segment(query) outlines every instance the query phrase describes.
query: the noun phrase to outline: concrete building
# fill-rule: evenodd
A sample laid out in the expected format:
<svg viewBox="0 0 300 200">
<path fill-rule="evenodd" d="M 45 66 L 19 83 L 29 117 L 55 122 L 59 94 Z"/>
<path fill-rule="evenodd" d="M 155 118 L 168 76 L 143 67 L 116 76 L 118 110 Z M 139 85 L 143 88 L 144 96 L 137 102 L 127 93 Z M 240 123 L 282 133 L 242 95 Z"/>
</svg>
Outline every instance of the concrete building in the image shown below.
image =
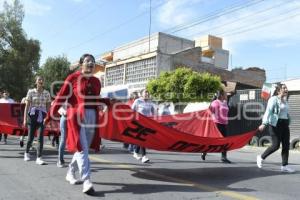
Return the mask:
<svg viewBox="0 0 300 200">
<path fill-rule="evenodd" d="M 103 54 L 100 59 L 107 61 L 104 75 L 104 86 L 103 91 L 112 91 L 125 86 L 129 93 L 133 91 L 139 90 L 144 88 L 149 80 L 158 76 L 162 71 L 171 71 L 183 66 L 188 67 L 200 72 L 209 72 L 213 74 L 219 75 L 224 82 L 228 81 L 241 83 L 243 85 L 256 88 L 261 87 L 265 79 L 265 71 L 258 68 L 251 68 L 246 70 L 238 69 L 232 71 L 228 71 L 228 65 L 229 51 L 222 49 L 222 39 L 214 36 L 206 36 L 195 40 L 191 40 L 163 33 L 159 32 L 149 36 L 126 44 Z"/>
</svg>

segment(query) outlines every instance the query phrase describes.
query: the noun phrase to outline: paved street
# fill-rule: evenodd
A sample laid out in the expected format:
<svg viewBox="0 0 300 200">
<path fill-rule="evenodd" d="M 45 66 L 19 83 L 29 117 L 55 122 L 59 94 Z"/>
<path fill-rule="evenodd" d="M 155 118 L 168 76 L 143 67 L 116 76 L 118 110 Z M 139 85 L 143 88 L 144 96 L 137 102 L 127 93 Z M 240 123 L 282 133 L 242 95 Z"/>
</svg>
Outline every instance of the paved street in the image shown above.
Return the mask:
<svg viewBox="0 0 300 200">
<path fill-rule="evenodd" d="M 300 193 L 300 152 L 290 151 L 290 164 L 298 171 L 293 174 L 285 174 L 280 172 L 280 152 L 277 152 L 267 159 L 262 169 L 257 169 L 255 161 L 256 155 L 262 152 L 265 148 L 246 147 L 242 149 L 228 153 L 228 158 L 232 160 L 234 164 L 224 164 L 219 162 L 220 154 L 209 154 L 204 162 L 198 154 L 176 153 L 152 151 L 148 153 L 151 163 L 143 164 L 136 160 L 126 151 L 122 148 L 122 144 L 108 141 L 103 141 L 106 147 L 101 154 L 91 154 L 92 168 L 92 179 L 96 191 L 95 196 L 88 196 L 81 193 L 82 185 L 70 185 L 64 180 L 68 168 L 56 168 L 57 150 L 49 145 L 48 139 L 45 139 L 45 154 L 44 158 L 48 165 L 42 166 L 36 165 L 34 161 L 23 162 L 23 150 L 19 147 L 17 138 L 10 137 L 7 145 L 0 144 L 0 199 L 7 200 L 18 200 L 51 199 L 55 200 L 60 199 L 126 199 L 130 200 L 139 199 L 161 199 L 165 200 L 200 199 L 267 199 L 290 200 L 299 199 Z M 67 154 L 65 160 L 70 161 L 71 155 Z"/>
</svg>

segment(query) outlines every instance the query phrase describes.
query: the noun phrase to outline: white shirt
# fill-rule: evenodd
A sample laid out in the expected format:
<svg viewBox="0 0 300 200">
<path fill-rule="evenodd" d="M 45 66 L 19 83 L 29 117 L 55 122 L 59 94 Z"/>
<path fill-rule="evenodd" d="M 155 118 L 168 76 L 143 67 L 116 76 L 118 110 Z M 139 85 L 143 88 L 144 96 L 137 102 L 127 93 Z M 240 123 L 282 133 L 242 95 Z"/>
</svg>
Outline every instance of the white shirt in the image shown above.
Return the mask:
<svg viewBox="0 0 300 200">
<path fill-rule="evenodd" d="M 10 98 L 4 99 L 6 98 L 1 98 L 0 101 L 0 103 L 14 103 L 16 102 L 12 99 Z"/>
</svg>

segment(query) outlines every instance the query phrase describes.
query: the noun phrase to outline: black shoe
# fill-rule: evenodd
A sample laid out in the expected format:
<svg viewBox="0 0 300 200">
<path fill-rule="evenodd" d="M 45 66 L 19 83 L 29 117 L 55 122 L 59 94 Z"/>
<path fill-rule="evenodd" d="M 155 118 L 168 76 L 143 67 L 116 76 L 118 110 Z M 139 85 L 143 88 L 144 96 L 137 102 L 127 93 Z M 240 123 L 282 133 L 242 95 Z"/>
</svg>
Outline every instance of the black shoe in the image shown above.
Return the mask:
<svg viewBox="0 0 300 200">
<path fill-rule="evenodd" d="M 21 139 L 19 143 L 20 147 L 23 147 L 24 145 L 23 139 L 22 141 Z"/>
<path fill-rule="evenodd" d="M 202 153 L 201 155 L 201 159 L 204 160 L 206 159 L 206 155 L 208 155 L 206 153 Z"/>
<path fill-rule="evenodd" d="M 231 164 L 232 162 L 226 158 L 221 158 L 221 161 L 224 163 Z"/>
<path fill-rule="evenodd" d="M 92 186 L 92 188 L 85 192 L 84 193 L 90 196 L 94 196 L 95 192 L 94 188 Z"/>
</svg>

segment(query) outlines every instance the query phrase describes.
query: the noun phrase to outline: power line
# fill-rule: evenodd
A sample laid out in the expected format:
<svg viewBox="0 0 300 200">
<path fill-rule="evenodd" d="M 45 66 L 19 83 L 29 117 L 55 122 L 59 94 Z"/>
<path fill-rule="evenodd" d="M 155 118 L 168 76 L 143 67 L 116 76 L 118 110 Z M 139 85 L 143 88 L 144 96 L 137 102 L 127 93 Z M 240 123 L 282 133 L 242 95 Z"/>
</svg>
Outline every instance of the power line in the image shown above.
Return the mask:
<svg viewBox="0 0 300 200">
<path fill-rule="evenodd" d="M 113 31 L 118 29 L 123 26 L 138 19 L 140 19 L 140 17 L 146 14 L 148 14 L 148 11 L 144 12 L 143 12 L 133 17 L 128 19 L 121 23 L 110 28 L 105 31 L 95 35 L 88 39 L 69 48 L 65 50 L 68 51 L 69 51 L 73 49 L 78 48 L 78 47 L 88 43 L 98 38 L 99 37 L 109 33 Z M 156 9 L 161 6 L 167 3 L 169 1 L 166 1 L 159 4 L 154 7 L 152 7 L 152 10 Z"/>
<path fill-rule="evenodd" d="M 268 21 L 271 21 L 267 23 L 262 23 L 256 22 L 261 25 L 256 26 L 242 30 L 230 32 L 231 31 L 224 32 L 220 34 L 217 35 L 220 35 L 222 37 L 226 37 L 235 35 L 240 34 L 251 31 L 256 30 L 260 28 L 263 28 L 268 26 L 273 25 L 276 23 L 284 22 L 285 21 L 298 16 L 300 15 L 300 13 L 296 13 L 296 14 L 285 17 L 281 19 L 275 20 L 273 19 Z M 284 15 L 287 13 L 283 13 L 280 15 L 278 16 Z M 298 10 L 299 8 L 295 9 L 292 10 Z M 243 26 L 246 27 L 250 27 L 248 26 Z M 289 12 L 288 14 L 290 14 Z"/>
<path fill-rule="evenodd" d="M 68 16 L 73 16 L 71 17 L 77 16 L 79 11 L 84 8 L 85 8 L 85 4 L 87 4 L 87 1 L 83 1 L 83 6 L 81 3 L 79 8 L 78 6 L 77 9 L 73 9 L 73 13 L 72 11 L 71 14 Z M 49 25 L 48 26 L 48 27 L 52 27 L 56 24 L 58 24 L 54 21 Z M 53 31 L 55 32 L 51 32 L 51 35 L 53 33 L 54 34 L 58 31 Z M 64 17 L 66 14 L 67 13 L 64 13 Z"/>
<path fill-rule="evenodd" d="M 172 27 L 164 30 L 161 32 L 172 32 L 170 31 L 185 27 L 186 25 L 195 23 L 199 21 L 200 20 L 206 19 L 207 18 L 211 16 L 213 16 L 224 11 L 225 10 L 226 10 L 236 7 L 243 5 L 245 2 L 246 1 L 242 1 L 242 3 L 239 1 L 236 2 L 232 4 L 227 7 L 217 10 L 214 11 L 206 15 L 202 16 L 199 18 L 195 19 L 191 22 L 186 22 Z"/>
<path fill-rule="evenodd" d="M 99 4 L 98 3 L 99 7 L 94 7 L 88 11 L 85 15 L 78 17 L 69 25 L 65 27 L 64 28 L 63 30 L 59 30 L 55 32 L 54 33 L 51 37 L 53 39 L 58 36 L 62 33 L 69 29 L 80 22 L 84 20 L 92 14 L 99 10 L 99 8 L 100 8 L 105 4 L 103 3 L 104 4 Z"/>
<path fill-rule="evenodd" d="M 226 11 L 219 13 L 211 15 L 210 15 L 207 17 L 202 18 L 198 21 L 194 23 L 190 24 L 187 25 L 183 27 L 173 31 L 170 32 L 173 33 L 174 33 L 191 28 L 196 26 L 202 23 L 207 22 L 212 20 L 234 12 L 241 10 L 245 8 L 250 7 L 257 4 L 262 2 L 266 0 L 257 0 L 259 1 L 249 2 L 248 3 L 241 6 L 235 7 Z"/>
<path fill-rule="evenodd" d="M 152 20 L 151 22 L 152 18 L 151 20 L 152 16 L 151 9 L 152 2 L 153 1 L 149 0 L 149 5 L 150 3 L 149 8 L 149 30 L 148 35 L 149 39 L 148 43 L 149 41 L 149 47 L 148 51 L 150 52 L 150 38 L 151 30 L 151 26 Z"/>
<path fill-rule="evenodd" d="M 254 16 L 257 15 L 267 12 L 271 10 L 279 7 L 283 5 L 284 4 L 286 4 L 286 1 L 283 2 L 277 5 L 270 7 L 266 9 L 264 9 L 257 11 L 253 14 L 244 16 L 240 18 L 239 18 L 236 20 L 231 21 L 227 23 L 224 23 L 224 24 L 213 27 L 210 28 L 196 33 L 194 33 L 191 35 L 185 36 L 187 37 L 191 37 L 197 35 L 202 35 L 215 29 L 219 29 L 225 26 L 227 26 L 231 24 L 233 24 L 240 21 Z M 289 1 L 292 2 L 294 1 Z"/>
<path fill-rule="evenodd" d="M 233 4 L 230 6 L 214 12 L 209 14 L 208 17 L 214 17 L 217 15 L 215 14 L 216 12 L 218 16 L 223 15 L 226 13 L 228 13 L 230 11 L 237 11 L 241 9 L 243 9 L 250 6 L 257 4 L 266 0 L 259 0 L 255 1 L 250 1 L 246 3 L 248 4 L 242 3 L 237 3 Z M 88 40 L 85 42 L 90 42 L 92 40 L 96 39 L 100 34 L 103 35 L 112 31 L 113 30 L 109 30 L 106 32 L 100 33 L 99 35 L 95 36 L 95 37 Z M 182 27 L 187 23 L 180 25 L 169 29 L 169 30 L 173 29 L 177 27 Z M 156 7 L 155 8 L 159 7 L 164 4 L 168 3 L 168 0 L 167 2 L 160 4 Z M 135 45 L 138 45 L 144 42 L 145 41 L 140 41 L 142 42 L 135 43 Z M 222 11 L 224 10 L 228 12 L 223 13 L 219 13 L 217 12 Z M 86 43 L 84 42 L 78 45 L 73 47 L 74 48 L 81 45 L 82 44 Z M 139 15 L 143 15 L 146 13 L 142 13 Z M 150 43 L 150 35 L 149 37 L 149 45 Z M 229 7 L 231 10 L 228 11 Z M 118 27 L 113 27 L 116 28 L 120 28 Z M 203 19 L 203 16 L 202 18 L 199 19 Z M 199 21 L 196 22 L 199 23 Z M 136 18 L 135 16 L 134 19 Z M 210 20 L 212 20 L 211 18 Z M 194 21 L 193 23 L 195 23 Z M 126 22 L 125 24 L 127 24 Z"/>
</svg>

